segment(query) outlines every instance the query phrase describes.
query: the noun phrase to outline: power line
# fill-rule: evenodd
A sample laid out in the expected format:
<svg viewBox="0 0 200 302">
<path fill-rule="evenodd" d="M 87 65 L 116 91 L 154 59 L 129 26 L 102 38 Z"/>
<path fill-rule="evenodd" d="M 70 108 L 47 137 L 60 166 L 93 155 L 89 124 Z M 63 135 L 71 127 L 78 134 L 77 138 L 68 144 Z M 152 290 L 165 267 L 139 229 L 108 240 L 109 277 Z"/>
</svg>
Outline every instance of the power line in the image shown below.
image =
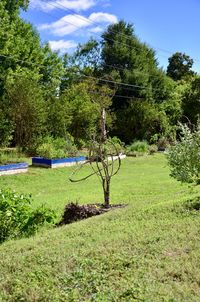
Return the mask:
<svg viewBox="0 0 200 302">
<path fill-rule="evenodd" d="M 9 58 L 16 62 L 20 62 L 26 64 L 43 68 L 44 66 L 45 68 L 48 66 L 44 65 L 35 63 L 19 59 L 15 58 L 14 56 L 8 55 L 0 54 L 0 57 Z M 153 77 L 157 78 L 157 76 L 151 75 L 149 73 L 145 73 L 141 71 L 133 70 L 130 72 L 132 73 L 144 75 L 150 76 L 151 78 Z M 124 68 L 116 67 L 116 66 L 104 63 L 101 65 L 106 66 L 107 66 L 114 69 L 124 71 L 128 69 Z M 77 67 L 76 65 L 75 67 Z"/>
<path fill-rule="evenodd" d="M 119 42 L 113 39 L 107 38 L 107 40 L 113 42 L 117 44 L 124 45 L 128 48 L 132 50 L 135 49 L 126 43 L 120 42 Z M 81 29 L 80 27 L 73 23 L 65 20 L 62 20 L 62 22 L 73 26 L 79 29 Z M 50 16 L 54 18 L 58 18 L 59 17 L 52 14 L 48 13 L 50 12 L 45 12 L 41 10 L 42 13 Z M 98 34 L 93 32 L 93 34 L 100 37 L 100 38 L 102 37 Z M 53 4 L 49 3 L 49 5 L 56 7 Z"/>
<path fill-rule="evenodd" d="M 115 94 L 107 94 L 102 92 L 91 90 L 87 91 L 92 94 L 104 96 L 111 97 L 121 98 L 135 100 L 133 99 L 138 100 L 144 100 L 146 99 L 138 97 L 132 96 L 126 96 Z M 11 75 L 15 77 L 27 78 L 27 75 L 13 74 Z M 5 77 L 1 76 L 0 75 L 0 79 L 5 79 Z M 32 80 L 33 79 L 32 77 L 28 78 Z"/>
<path fill-rule="evenodd" d="M 93 79 L 97 79 L 102 82 L 113 84 L 119 85 L 127 87 L 137 88 L 144 89 L 148 88 L 149 87 L 144 87 L 142 86 L 129 84 L 121 82 L 117 82 L 112 80 L 108 80 L 103 78 L 101 78 L 90 76 L 83 74 L 82 76 Z"/>
<path fill-rule="evenodd" d="M 83 77 L 95 80 L 106 83 L 113 84 L 126 87 L 126 90 L 132 91 L 136 89 L 146 90 L 146 91 L 150 90 L 153 92 L 156 91 L 160 91 L 160 89 L 153 88 L 151 89 L 151 87 L 137 85 L 124 83 L 125 82 L 119 82 L 111 80 L 106 79 L 101 77 L 102 78 L 98 77 L 90 76 L 83 73 L 83 71 L 79 69 L 80 70 L 76 70 L 78 71 L 73 70 L 72 73 L 78 74 Z M 39 66 L 44 68 L 48 68 L 47 67 L 46 65 L 36 64 L 35 64 L 31 62 L 27 62 L 23 60 L 15 59 L 11 59 L 14 57 L 0 54 L 0 57 L 8 58 L 13 60 L 17 62 L 21 62 L 33 65 Z M 70 71 L 70 69 L 67 70 Z"/>
<path fill-rule="evenodd" d="M 129 84 L 121 82 L 114 81 L 110 80 L 105 80 L 107 79 L 92 76 L 86 75 L 81 70 L 77 70 L 79 71 L 73 71 L 73 73 L 83 73 L 81 76 L 88 78 L 94 79 L 99 81 L 108 83 L 113 84 L 129 87 L 143 89 L 149 88 L 147 87 L 146 87 L 138 85 Z M 43 67 L 47 68 L 47 66 L 46 65 L 36 64 L 35 64 L 31 62 L 27 62 L 23 60 L 15 59 L 14 60 L 12 56 L 8 56 L 6 55 L 0 54 L 0 57 L 8 58 L 13 60 L 17 62 L 22 62 L 27 64 L 34 65 L 41 67 Z"/>
<path fill-rule="evenodd" d="M 77 14 L 76 12 L 69 8 L 61 4 L 60 3 L 56 5 L 50 2 L 48 2 L 48 6 L 49 5 L 56 8 L 62 10 L 60 11 L 66 10 L 72 13 L 77 18 L 82 20 L 88 23 L 96 25 L 100 25 L 99 24 L 98 22 L 95 22 L 82 16 Z M 125 38 L 131 41 L 132 38 L 127 35 L 126 34 L 115 31 L 110 30 L 110 33 L 117 34 L 119 34 L 120 36 L 127 37 Z M 169 54 L 173 54 L 173 52 L 162 48 L 150 46 L 151 48 L 156 49 L 159 51 L 161 51 Z M 131 47 L 124 43 L 119 43 L 122 45 L 126 45 L 127 47 Z M 194 60 L 198 62 L 200 62 L 200 60 L 196 58 Z M 108 39 L 107 37 L 107 40 L 114 41 L 113 39 Z M 40 2 L 47 3 L 47 1 L 46 1 L 42 1 Z M 96 33 L 92 33 L 99 36 L 101 36 Z M 69 23 L 74 26 L 76 25 L 71 23 Z M 77 27 L 79 28 L 78 25 Z M 68 22 L 67 20 L 66 22 Z M 115 42 L 117 42 L 116 40 Z M 145 42 L 144 44 L 146 44 Z"/>
<path fill-rule="evenodd" d="M 119 46 L 124 45 L 129 49 L 132 50 L 134 50 L 134 47 L 131 46 L 126 43 L 125 43 L 118 41 L 117 41 L 113 39 L 107 38 L 107 40 L 115 43 L 121 45 Z M 73 23 L 65 20 L 62 20 L 62 22 L 68 25 L 71 25 L 79 29 L 81 29 L 80 27 Z M 42 13 L 50 16 L 54 18 L 55 19 L 59 18 L 58 17 L 58 16 L 53 15 L 47 12 L 44 12 L 42 9 L 41 11 Z M 100 38 L 102 37 L 98 34 L 93 32 L 93 34 L 99 37 Z M 56 7 L 55 6 L 55 5 L 49 3 L 49 5 Z M 169 57 L 162 55 L 161 55 L 160 56 L 167 58 Z M 129 38 L 130 40 L 130 37 Z"/>
</svg>

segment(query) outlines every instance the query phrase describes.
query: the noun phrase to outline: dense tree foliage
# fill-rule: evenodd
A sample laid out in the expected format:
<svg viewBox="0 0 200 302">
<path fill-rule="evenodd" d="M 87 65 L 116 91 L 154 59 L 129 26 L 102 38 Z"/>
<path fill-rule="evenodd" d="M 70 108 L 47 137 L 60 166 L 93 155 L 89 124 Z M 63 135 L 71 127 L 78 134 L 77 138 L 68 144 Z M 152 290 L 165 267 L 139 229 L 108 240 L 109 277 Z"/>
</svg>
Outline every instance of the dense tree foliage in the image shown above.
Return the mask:
<svg viewBox="0 0 200 302">
<path fill-rule="evenodd" d="M 200 82 L 199 78 L 192 70 L 193 60 L 185 54 L 177 53 L 170 57 L 167 72 L 159 68 L 155 51 L 136 36 L 133 25 L 123 21 L 109 26 L 102 35 L 100 42 L 92 38 L 86 43 L 78 46 L 75 52 L 71 55 L 67 54 L 61 55 L 51 50 L 48 44 L 42 44 L 38 33 L 32 25 L 24 21 L 19 15 L 20 9 L 27 9 L 30 1 L 4 0 L 0 2 L 1 29 L 0 34 L 0 145 L 20 146 L 32 152 L 36 149 L 42 138 L 46 136 L 66 139 L 69 135 L 74 137 L 76 143 L 80 146 L 84 145 L 92 135 L 98 135 L 100 130 L 100 120 L 102 108 L 106 109 L 109 134 L 113 136 L 117 136 L 126 143 L 130 143 L 136 139 L 145 139 L 152 142 L 164 137 L 170 140 L 174 139 L 178 122 L 186 119 L 196 124 L 199 117 Z"/>
<path fill-rule="evenodd" d="M 117 117 L 117 122 L 113 130 L 113 134 L 117 135 L 126 142 L 129 142 L 136 138 L 140 139 L 144 137 L 150 139 L 156 132 L 161 136 L 170 134 L 170 120 L 168 120 L 163 103 L 168 103 L 172 98 L 172 92 L 175 85 L 166 75 L 164 71 L 158 68 L 158 64 L 155 55 L 155 51 L 138 39 L 134 32 L 133 26 L 122 21 L 117 24 L 111 25 L 103 35 L 102 62 L 104 72 L 113 76 L 113 69 L 116 70 L 116 79 L 122 83 L 133 85 L 129 87 L 125 85 L 119 85 L 116 91 L 117 96 L 113 98 L 113 107 Z M 123 129 L 123 120 L 126 125 Z"/>
<path fill-rule="evenodd" d="M 173 80 L 177 81 L 191 76 L 195 74 L 194 73 L 192 70 L 193 63 L 193 59 L 184 53 L 177 52 L 171 56 L 168 61 L 169 61 L 169 64 L 167 68 L 167 75 L 173 79 Z"/>
<path fill-rule="evenodd" d="M 184 94 L 183 95 L 183 100 L 182 104 L 183 110 L 184 115 L 189 119 L 191 123 L 197 125 L 197 123 L 200 117 L 200 76 L 195 76 L 189 84 L 188 84 Z"/>
<path fill-rule="evenodd" d="M 10 121 L 13 126 L 13 143 L 17 146 L 22 147 L 23 149 L 31 151 L 31 149 L 35 150 L 39 139 L 45 133 L 46 129 L 45 125 L 46 115 L 45 103 L 44 100 L 42 90 L 37 83 L 33 80 L 28 79 L 24 77 L 18 77 L 13 81 L 9 81 L 6 87 L 7 94 L 6 95 L 8 100 L 6 104 L 9 104 L 9 117 Z"/>
</svg>

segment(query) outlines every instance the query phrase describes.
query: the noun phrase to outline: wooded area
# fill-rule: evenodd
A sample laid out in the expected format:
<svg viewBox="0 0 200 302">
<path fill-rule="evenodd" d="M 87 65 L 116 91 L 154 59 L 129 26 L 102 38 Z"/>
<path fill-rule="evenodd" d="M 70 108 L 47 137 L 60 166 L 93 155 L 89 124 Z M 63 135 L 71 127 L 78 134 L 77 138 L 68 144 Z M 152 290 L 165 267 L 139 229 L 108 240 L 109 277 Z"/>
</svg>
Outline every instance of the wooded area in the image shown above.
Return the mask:
<svg viewBox="0 0 200 302">
<path fill-rule="evenodd" d="M 151 48 L 137 37 L 133 25 L 122 21 L 109 26 L 103 34 L 100 41 L 91 38 L 86 44 L 80 45 L 72 55 L 66 54 L 62 55 L 51 50 L 48 44 L 42 44 L 37 30 L 30 24 L 25 22 L 20 16 L 20 9 L 27 9 L 28 1 L 13 1 L 3 0 L 0 4 L 1 27 L 0 36 L 0 146 L 18 146 L 30 154 L 35 154 L 38 147 L 46 137 L 61 138 L 73 141 L 79 147 L 84 147 L 93 134 L 100 135 L 100 113 L 102 108 L 106 108 L 108 133 L 111 137 L 116 136 L 128 145 L 137 139 L 146 140 L 151 144 L 157 143 L 159 139 L 171 142 L 176 138 L 178 122 L 189 122 L 196 126 L 200 111 L 200 76 L 192 70 L 193 60 L 186 54 L 178 52 L 170 56 L 167 72 L 159 68 L 155 50 Z"/>
</svg>

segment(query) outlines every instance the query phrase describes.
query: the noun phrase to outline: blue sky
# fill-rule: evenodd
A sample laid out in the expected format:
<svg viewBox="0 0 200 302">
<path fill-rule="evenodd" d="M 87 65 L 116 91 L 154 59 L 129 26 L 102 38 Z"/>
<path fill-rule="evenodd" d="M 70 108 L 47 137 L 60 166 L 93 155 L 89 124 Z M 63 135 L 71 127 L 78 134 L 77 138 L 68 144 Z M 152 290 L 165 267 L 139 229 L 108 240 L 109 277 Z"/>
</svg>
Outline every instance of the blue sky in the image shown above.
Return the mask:
<svg viewBox="0 0 200 302">
<path fill-rule="evenodd" d="M 102 32 L 108 24 L 114 23 L 121 19 L 134 24 L 135 31 L 140 40 L 147 43 L 155 49 L 160 66 L 166 68 L 169 56 L 176 51 L 184 52 L 192 57 L 194 61 L 193 69 L 200 73 L 200 0 L 53 0 L 31 0 L 28 12 L 21 14 L 24 18 L 32 23 L 37 28 L 40 33 L 42 41 L 49 42 L 53 50 L 59 50 L 62 52 L 72 52 L 77 44 L 85 42 L 92 36 L 99 39 Z"/>
</svg>

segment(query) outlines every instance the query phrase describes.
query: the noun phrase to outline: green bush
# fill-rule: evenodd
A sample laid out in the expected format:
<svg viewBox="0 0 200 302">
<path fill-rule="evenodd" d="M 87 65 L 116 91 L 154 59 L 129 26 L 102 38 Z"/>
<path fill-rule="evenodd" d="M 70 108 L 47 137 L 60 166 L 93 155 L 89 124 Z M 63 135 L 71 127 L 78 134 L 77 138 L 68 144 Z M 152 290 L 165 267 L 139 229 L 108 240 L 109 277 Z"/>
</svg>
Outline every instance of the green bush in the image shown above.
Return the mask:
<svg viewBox="0 0 200 302">
<path fill-rule="evenodd" d="M 145 141 L 136 141 L 131 144 L 131 145 L 127 147 L 127 155 L 140 155 L 140 154 L 142 155 L 148 152 L 149 148 L 149 146 L 147 142 Z"/>
<path fill-rule="evenodd" d="M 69 156 L 73 156 L 76 154 L 77 150 L 76 146 L 74 144 L 73 139 L 70 135 L 66 140 L 62 138 L 60 138 L 46 137 L 43 141 L 43 142 L 37 149 L 37 155 L 46 158 L 63 158 Z"/>
<path fill-rule="evenodd" d="M 53 224 L 55 217 L 55 212 L 42 206 L 34 210 L 31 205 L 32 200 L 30 196 L 25 195 L 16 193 L 8 189 L 2 189 L 0 192 L 0 243 L 4 242 L 5 240 L 10 239 L 20 238 L 20 237 L 33 235 L 40 227 L 46 224 Z"/>
<path fill-rule="evenodd" d="M 193 183 L 200 184 L 200 124 L 196 130 L 192 132 L 186 125 L 181 125 L 181 129 L 182 135 L 179 142 L 177 142 L 172 146 L 171 146 L 167 155 L 168 161 L 171 171 L 171 176 L 178 180 L 182 182 Z"/>
</svg>

